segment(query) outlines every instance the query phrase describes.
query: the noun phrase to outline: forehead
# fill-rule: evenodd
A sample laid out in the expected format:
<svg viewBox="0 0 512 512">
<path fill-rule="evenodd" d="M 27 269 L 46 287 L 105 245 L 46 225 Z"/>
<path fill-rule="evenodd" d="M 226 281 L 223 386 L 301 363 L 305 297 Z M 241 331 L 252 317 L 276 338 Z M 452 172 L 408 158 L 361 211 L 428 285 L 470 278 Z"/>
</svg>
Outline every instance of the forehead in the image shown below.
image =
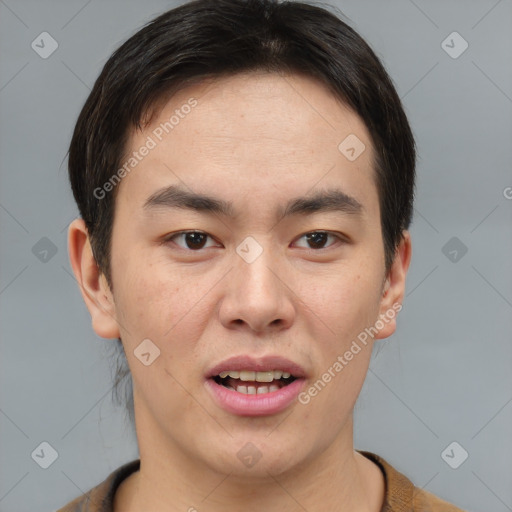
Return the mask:
<svg viewBox="0 0 512 512">
<path fill-rule="evenodd" d="M 237 192 L 237 197 L 259 201 L 304 194 L 317 186 L 324 188 L 334 185 L 344 187 L 356 195 L 364 196 L 374 186 L 373 153 L 370 136 L 362 120 L 318 81 L 305 76 L 258 72 L 253 72 L 207 81 L 183 89 L 170 98 L 155 114 L 150 124 L 143 129 L 131 133 L 124 161 L 145 146 L 152 147 L 123 180 L 121 186 L 132 199 L 140 203 L 160 187 L 174 183 L 195 191 Z"/>
</svg>

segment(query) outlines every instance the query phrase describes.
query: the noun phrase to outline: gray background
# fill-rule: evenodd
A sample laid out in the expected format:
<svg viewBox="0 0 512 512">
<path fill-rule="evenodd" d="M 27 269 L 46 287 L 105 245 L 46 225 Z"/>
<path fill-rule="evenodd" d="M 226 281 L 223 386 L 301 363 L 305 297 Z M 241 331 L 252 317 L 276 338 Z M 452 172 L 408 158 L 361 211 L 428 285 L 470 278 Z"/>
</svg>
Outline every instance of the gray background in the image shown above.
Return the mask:
<svg viewBox="0 0 512 512">
<path fill-rule="evenodd" d="M 412 124 L 419 148 L 417 201 L 412 229 L 413 252 L 406 297 L 397 332 L 390 340 L 378 342 L 367 379 L 355 409 L 355 448 L 375 451 L 420 486 L 471 511 L 503 512 L 512 510 L 512 298 L 511 273 L 512 179 L 512 0 L 435 1 L 417 0 L 333 1 L 378 53 L 395 82 Z M 71 272 L 67 254 L 67 225 L 78 214 L 67 182 L 66 151 L 77 115 L 105 61 L 116 47 L 153 16 L 177 4 L 169 1 L 0 0 L 0 92 L 1 238 L 0 297 L 2 353 L 0 373 L 0 510 L 4 512 L 53 511 L 98 483 L 122 463 L 137 457 L 136 440 L 121 408 L 111 403 L 111 341 L 97 338 Z M 45 60 L 30 47 L 42 31 L 48 31 L 60 46 Z M 440 454 L 454 440 L 470 454 L 458 469 L 452 469 Z M 59 453 L 49 469 L 42 469 L 30 455 L 45 440 Z M 441 43 L 455 30 L 470 44 L 464 54 L 452 59 Z M 461 40 L 454 40 L 451 52 L 461 49 Z M 460 458 L 461 449 L 456 447 L 451 460 Z"/>
</svg>

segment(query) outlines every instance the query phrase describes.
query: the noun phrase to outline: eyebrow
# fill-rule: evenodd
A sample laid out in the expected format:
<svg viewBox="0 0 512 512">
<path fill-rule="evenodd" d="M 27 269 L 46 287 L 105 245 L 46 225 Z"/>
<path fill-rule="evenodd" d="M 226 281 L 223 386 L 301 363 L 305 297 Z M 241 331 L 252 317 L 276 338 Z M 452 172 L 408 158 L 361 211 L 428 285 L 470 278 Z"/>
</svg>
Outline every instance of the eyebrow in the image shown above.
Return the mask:
<svg viewBox="0 0 512 512">
<path fill-rule="evenodd" d="M 176 184 L 155 191 L 145 202 L 142 208 L 147 211 L 163 208 L 170 208 L 187 209 L 202 212 L 222 215 L 233 218 L 235 214 L 232 202 L 186 190 Z M 316 192 L 312 195 L 294 198 L 288 201 L 284 207 L 278 207 L 276 211 L 276 218 L 282 218 L 294 215 L 306 215 L 319 212 L 339 212 L 351 215 L 361 215 L 365 209 L 358 200 L 339 189 L 335 188 Z"/>
</svg>

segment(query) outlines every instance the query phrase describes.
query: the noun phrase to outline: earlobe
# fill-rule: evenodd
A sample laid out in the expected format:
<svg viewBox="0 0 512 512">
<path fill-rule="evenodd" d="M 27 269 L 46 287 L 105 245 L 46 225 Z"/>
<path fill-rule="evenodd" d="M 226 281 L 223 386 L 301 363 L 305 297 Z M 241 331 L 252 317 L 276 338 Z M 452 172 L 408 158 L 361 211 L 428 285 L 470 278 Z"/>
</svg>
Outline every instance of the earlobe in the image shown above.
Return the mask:
<svg viewBox="0 0 512 512">
<path fill-rule="evenodd" d="M 70 225 L 68 231 L 68 248 L 71 265 L 82 295 L 91 316 L 93 328 L 97 335 L 104 338 L 119 338 L 120 334 L 115 314 L 115 306 L 112 294 L 104 275 L 100 271 L 94 257 L 87 229 L 82 219 L 75 219 Z"/>
<path fill-rule="evenodd" d="M 405 293 L 406 276 L 410 263 L 412 252 L 412 248 L 410 235 L 408 231 L 404 231 L 402 235 L 401 241 L 395 252 L 395 256 L 392 264 L 385 281 L 383 288 L 379 313 L 379 317 L 384 325 L 376 336 L 377 339 L 383 339 L 389 337 L 396 330 L 396 316 L 402 308 L 402 304 Z"/>
</svg>

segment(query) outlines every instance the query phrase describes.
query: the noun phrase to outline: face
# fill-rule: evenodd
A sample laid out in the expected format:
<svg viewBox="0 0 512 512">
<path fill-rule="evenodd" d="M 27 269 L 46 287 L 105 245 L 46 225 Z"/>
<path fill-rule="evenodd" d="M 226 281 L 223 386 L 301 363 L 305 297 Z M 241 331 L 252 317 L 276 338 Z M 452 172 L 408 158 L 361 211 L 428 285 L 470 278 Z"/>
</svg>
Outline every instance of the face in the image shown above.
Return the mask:
<svg viewBox="0 0 512 512">
<path fill-rule="evenodd" d="M 96 332 L 105 338 L 121 336 L 133 378 L 136 421 L 140 453 L 169 453 L 220 472 L 280 473 L 321 455 L 330 446 L 352 443 L 351 413 L 367 372 L 373 341 L 393 333 L 408 263 L 408 237 L 390 272 L 386 275 L 378 196 L 372 163 L 373 149 L 365 124 L 316 81 L 296 75 L 249 73 L 189 87 L 173 97 L 143 131 L 132 132 L 125 162 L 137 151 L 137 162 L 118 184 L 111 259 L 113 291 L 112 295 L 101 277 L 88 293 L 102 298 L 88 302 Z M 254 468 L 240 462 L 246 455 L 260 457 Z"/>
</svg>

